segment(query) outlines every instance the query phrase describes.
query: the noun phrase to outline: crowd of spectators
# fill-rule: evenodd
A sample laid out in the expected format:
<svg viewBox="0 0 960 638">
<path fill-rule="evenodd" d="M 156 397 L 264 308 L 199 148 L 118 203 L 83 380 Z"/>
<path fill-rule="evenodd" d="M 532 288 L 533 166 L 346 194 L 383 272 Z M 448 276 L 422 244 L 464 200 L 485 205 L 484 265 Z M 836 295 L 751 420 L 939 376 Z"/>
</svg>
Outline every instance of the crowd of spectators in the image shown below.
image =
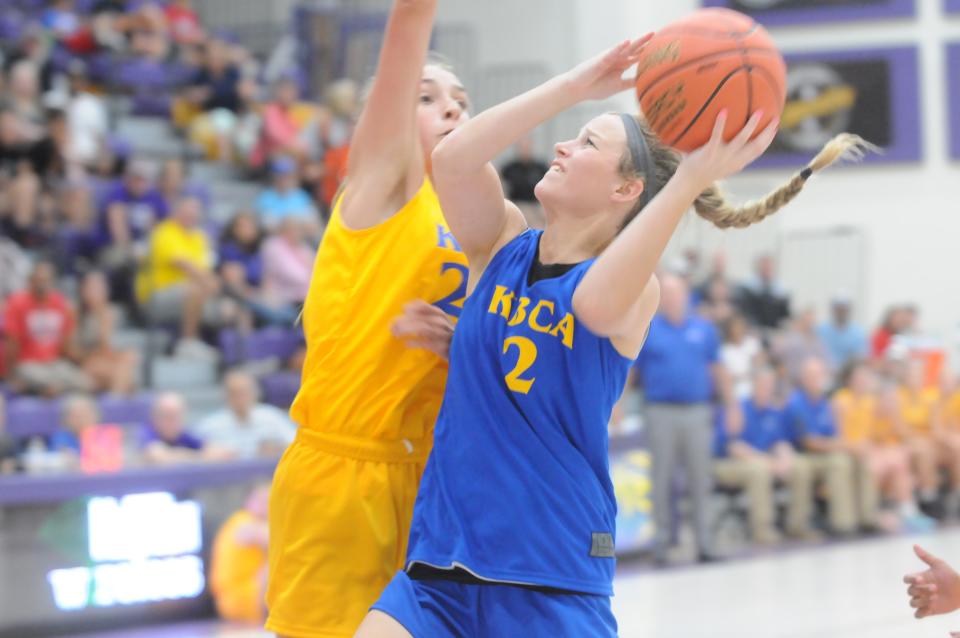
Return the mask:
<svg viewBox="0 0 960 638">
<path fill-rule="evenodd" d="M 0 40 L 0 398 L 0 473 L 56 468 L 101 471 L 122 464 L 167 464 L 279 455 L 295 431 L 283 408 L 260 403 L 260 379 L 244 369 L 229 369 L 219 345 L 225 329 L 243 335 L 278 328 L 294 335 L 329 206 L 339 185 L 358 104 L 354 83 L 339 81 L 315 99 L 306 97 L 296 73 L 269 78 L 256 57 L 229 35 L 207 30 L 191 0 L 61 0 L 16 2 L 2 8 L 5 29 Z M 224 393 L 223 410 L 205 415 L 191 409 L 188 393 L 144 387 L 152 359 L 165 358 L 213 365 Z M 213 218 L 211 182 L 194 178 L 190 161 L 221 162 L 225 179 L 261 182 L 261 193 L 228 216 Z M 166 125 L 184 153 L 153 155 L 140 154 L 136 132 L 120 135 L 121 121 L 132 113 Z M 56 407 L 58 428 L 31 435 L 21 427 L 4 428 L 8 405 L 14 409 L 28 396 Z M 150 402 L 152 408 L 135 423 L 109 423 L 100 416 L 104 401 Z"/>
<path fill-rule="evenodd" d="M 837 292 L 829 302 L 828 317 L 821 322 L 813 308 L 793 308 L 790 291 L 777 278 L 773 255 L 758 255 L 753 276 L 741 282 L 730 280 L 721 254 L 705 273 L 697 273 L 698 256 L 694 253 L 666 265 L 661 275 L 661 306 L 632 375 L 630 387 L 610 428 L 615 435 L 641 424 L 652 464 L 652 498 L 655 523 L 654 556 L 659 563 L 667 563 L 677 527 L 675 502 L 678 477 L 689 499 L 699 559 L 706 562 L 717 558 L 711 499 L 717 489 L 746 492 L 746 509 L 741 513 L 751 538 L 759 544 L 777 544 L 785 537 L 807 542 L 828 535 L 846 537 L 857 534 L 930 529 L 939 521 L 960 519 L 960 386 L 945 367 L 943 351 L 921 335 L 917 309 L 907 305 L 891 308 L 872 336 L 854 320 L 856 311 L 849 293 Z"/>
</svg>

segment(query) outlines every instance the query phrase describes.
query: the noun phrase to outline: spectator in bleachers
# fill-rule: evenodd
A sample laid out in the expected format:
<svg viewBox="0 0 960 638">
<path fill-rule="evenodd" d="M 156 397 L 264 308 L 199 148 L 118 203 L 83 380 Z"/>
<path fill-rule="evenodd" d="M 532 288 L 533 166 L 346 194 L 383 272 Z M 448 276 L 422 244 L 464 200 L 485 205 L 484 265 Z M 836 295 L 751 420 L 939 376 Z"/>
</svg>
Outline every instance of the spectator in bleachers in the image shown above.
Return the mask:
<svg viewBox="0 0 960 638">
<path fill-rule="evenodd" d="M 75 317 L 68 301 L 55 287 L 56 273 L 52 263 L 41 261 L 36 264 L 30 276 L 28 288 L 10 297 L 7 301 L 4 322 L 9 369 L 13 375 L 13 385 L 20 391 L 52 396 L 71 391 L 89 392 L 93 386 L 91 379 L 76 364 L 77 358 Z"/>
<path fill-rule="evenodd" d="M 151 414 L 151 421 L 144 430 L 142 443 L 144 458 L 149 464 L 165 465 L 199 461 L 207 458 L 202 441 L 188 432 L 186 428 L 186 405 L 182 396 L 172 392 L 158 394 L 154 399 Z"/>
<path fill-rule="evenodd" d="M 68 125 L 66 113 L 60 109 L 53 109 L 48 112 L 47 129 L 47 136 L 40 142 L 40 146 L 44 161 L 40 176 L 46 184 L 52 184 L 68 179 L 77 179 L 83 176 L 83 168 L 71 154 L 71 133 Z"/>
<path fill-rule="evenodd" d="M 72 158 L 84 166 L 93 167 L 106 144 L 109 131 L 109 122 L 107 114 L 107 107 L 102 98 L 91 91 L 86 64 L 81 60 L 73 60 L 67 71 L 70 85 L 69 90 L 70 95 L 64 107 L 67 114 L 67 122 L 70 128 L 70 146 L 69 153 Z"/>
<path fill-rule="evenodd" d="M 9 238 L 0 234 L 0 308 L 5 299 L 14 293 L 23 289 L 27 284 L 31 268 L 30 260 L 21 248 Z"/>
<path fill-rule="evenodd" d="M 146 237 L 154 225 L 166 217 L 166 208 L 162 195 L 153 183 L 156 173 L 156 168 L 151 162 L 138 158 L 133 158 L 128 162 L 123 179 L 116 182 L 106 194 L 102 206 L 102 226 L 105 243 L 114 249 L 121 247 L 131 251 L 133 245 Z"/>
<path fill-rule="evenodd" d="M 948 372 L 943 375 L 943 387 L 942 394 L 944 398 L 943 417 L 944 431 L 948 438 L 960 440 L 960 377 L 952 377 Z"/>
<path fill-rule="evenodd" d="M 100 235 L 93 203 L 93 197 L 89 187 L 85 181 L 77 180 L 68 180 L 58 186 L 56 193 L 57 207 L 56 215 L 59 225 L 56 235 L 56 245 L 55 254 L 60 272 L 72 275 L 93 268 L 97 262 L 100 245 Z"/>
<path fill-rule="evenodd" d="M 108 283 L 104 273 L 92 270 L 83 277 L 80 287 L 80 301 L 78 317 L 78 336 L 80 361 L 83 369 L 93 382 L 95 391 L 124 395 L 133 393 L 137 386 L 137 373 L 140 359 L 136 350 L 119 350 L 113 344 L 117 320 L 117 310 L 110 304 Z"/>
<path fill-rule="evenodd" d="M 128 36 L 130 53 L 137 56 L 156 61 L 165 61 L 171 54 L 171 43 L 167 27 L 166 17 L 161 9 L 157 4 L 146 2 L 139 5 L 129 15 L 129 27 Z"/>
<path fill-rule="evenodd" d="M 49 450 L 56 452 L 65 452 L 79 460 L 84 430 L 95 429 L 99 424 L 100 416 L 99 409 L 94 399 L 84 394 L 75 394 L 65 398 L 62 405 L 60 428 L 51 436 Z"/>
<path fill-rule="evenodd" d="M 330 208 L 343 180 L 346 176 L 346 167 L 350 144 L 359 110 L 359 89 L 354 81 L 347 79 L 341 79 L 330 84 L 326 89 L 324 99 L 324 106 L 301 135 L 307 141 L 309 159 L 304 169 L 304 181 L 310 184 L 310 189 L 327 212 Z"/>
<path fill-rule="evenodd" d="M 205 33 L 199 17 L 193 6 L 192 0 L 170 0 L 164 9 L 166 19 L 169 30 L 174 42 L 180 45 L 188 45 L 197 43 L 203 40 Z"/>
<path fill-rule="evenodd" d="M 68 69 L 70 97 L 65 105 L 70 133 L 70 155 L 79 163 L 88 167 L 93 166 L 106 144 L 109 131 L 109 124 L 107 108 L 103 99 L 91 91 L 85 63 L 80 60 L 73 60 Z"/>
<path fill-rule="evenodd" d="M 260 193 L 257 200 L 257 208 L 262 225 L 269 230 L 275 230 L 284 218 L 294 218 L 301 223 L 304 234 L 313 238 L 319 237 L 319 215 L 311 198 L 298 184 L 297 164 L 292 158 L 282 156 L 274 159 L 271 163 L 272 185 Z"/>
<path fill-rule="evenodd" d="M 862 524 L 876 528 L 885 526 L 880 517 L 880 497 L 885 496 L 896 504 L 898 521 L 909 530 L 928 530 L 933 521 L 921 514 L 915 500 L 909 451 L 901 442 L 902 432 L 898 432 L 894 421 L 882 417 L 878 404 L 877 381 L 871 368 L 861 360 L 854 360 L 847 365 L 843 375 L 843 387 L 834 395 L 832 402 L 841 436 L 857 464 L 858 479 L 861 483 L 860 517 Z"/>
<path fill-rule="evenodd" d="M 262 114 L 259 100 L 260 88 L 254 77 L 244 76 L 238 85 L 238 91 L 241 101 L 240 107 L 234 121 L 225 121 L 217 130 L 219 148 L 216 157 L 224 161 L 231 161 L 247 169 L 252 168 L 251 159 L 259 141 L 260 132 L 262 128 Z"/>
<path fill-rule="evenodd" d="M 15 473 L 20 470 L 19 452 L 17 443 L 8 433 L 6 427 L 6 413 L 5 398 L 3 394 L 0 394 L 0 475 L 7 475 Z"/>
<path fill-rule="evenodd" d="M 917 480 L 921 504 L 926 512 L 941 515 L 948 513 L 955 516 L 960 512 L 960 456 L 955 456 L 943 443 L 943 430 L 941 396 L 938 386 L 926 386 L 924 362 L 920 359 L 908 358 L 901 366 L 901 382 L 896 394 L 900 420 L 906 429 L 908 443 Z M 938 504 L 941 468 L 949 472 L 951 491 L 945 512 Z"/>
<path fill-rule="evenodd" d="M 887 309 L 879 327 L 874 332 L 871 337 L 870 349 L 871 355 L 874 359 L 882 359 L 886 356 L 887 350 L 896 336 L 906 332 L 909 316 L 905 306 L 894 306 Z"/>
<path fill-rule="evenodd" d="M 163 163 L 158 180 L 158 190 L 164 202 L 165 210 L 168 214 L 172 210 L 176 202 L 183 197 L 196 197 L 205 208 L 207 204 L 205 189 L 200 185 L 188 182 L 186 178 L 186 170 L 182 161 L 178 158 L 170 158 Z"/>
<path fill-rule="evenodd" d="M 55 70 L 50 57 L 50 48 L 48 44 L 48 40 L 39 25 L 31 24 L 22 33 L 16 48 L 4 61 L 4 71 L 9 74 L 16 65 L 23 61 L 29 61 L 37 71 L 37 78 L 39 82 L 39 91 L 44 94 L 52 89 L 55 74 Z"/>
<path fill-rule="evenodd" d="M 810 463 L 817 483 L 825 487 L 828 506 L 828 524 L 831 531 L 839 536 L 856 533 L 858 526 L 855 471 L 852 457 L 847 452 L 838 430 L 835 416 L 827 393 L 829 381 L 829 376 L 824 360 L 812 357 L 802 362 L 798 389 L 792 394 L 786 408 L 788 435 L 795 448 L 804 454 Z"/>
<path fill-rule="evenodd" d="M 30 245 L 30 234 L 38 220 L 38 211 L 42 185 L 38 175 L 38 167 L 44 166 L 44 153 L 39 141 L 28 134 L 27 128 L 9 108 L 0 107 L 0 182 L 3 186 L 3 200 L 0 204 L 0 229 L 20 246 Z"/>
<path fill-rule="evenodd" d="M 636 364 L 646 400 L 646 419 L 652 463 L 653 503 L 656 533 L 655 546 L 656 561 L 661 564 L 666 562 L 671 530 L 673 482 L 678 467 L 685 471 L 693 505 L 693 519 L 700 561 L 708 562 L 715 559 L 712 536 L 709 523 L 710 494 L 712 489 L 711 450 L 713 435 L 713 409 L 711 404 L 715 391 L 719 390 L 730 412 L 730 427 L 737 428 L 738 410 L 728 378 L 719 359 L 720 342 L 714 325 L 689 311 L 689 290 L 684 280 L 676 275 L 666 274 L 661 277 L 660 310 L 651 323 L 648 337 Z"/>
<path fill-rule="evenodd" d="M 789 381 L 794 384 L 799 383 L 802 368 L 805 362 L 811 358 L 817 358 L 829 365 L 831 360 L 829 352 L 817 332 L 816 312 L 811 308 L 807 308 L 791 320 L 788 329 L 774 338 L 772 348 L 779 361 L 785 366 Z"/>
<path fill-rule="evenodd" d="M 776 269 L 773 255 L 763 254 L 756 258 L 754 277 L 739 286 L 736 296 L 738 306 L 750 322 L 763 329 L 777 329 L 790 315 L 790 300 L 788 292 L 776 279 Z"/>
<path fill-rule="evenodd" d="M 749 326 L 741 315 L 733 315 L 722 325 L 723 335 L 723 344 L 720 350 L 720 359 L 730 377 L 737 400 L 742 401 L 749 398 L 752 393 L 752 381 L 755 369 L 762 362 L 763 354 L 763 349 L 759 339 L 749 332 Z"/>
<path fill-rule="evenodd" d="M 264 237 L 255 214 L 249 211 L 241 211 L 233 216 L 225 228 L 219 244 L 218 257 L 218 267 L 228 293 L 236 298 L 247 301 L 259 298 L 263 272 L 263 260 L 261 254 L 261 248 Z"/>
<path fill-rule="evenodd" d="M 215 324 L 221 321 L 221 309 L 215 298 L 220 286 L 214 267 L 212 247 L 204 231 L 200 227 L 201 205 L 198 199 L 187 197 L 179 200 L 175 205 L 172 216 L 155 227 L 150 236 L 148 253 L 144 264 L 137 276 L 137 296 L 143 310 L 155 321 L 162 323 L 179 322 L 181 339 L 177 347 L 177 355 L 209 359 L 217 354 L 200 340 L 200 331 L 202 323 Z"/>
<path fill-rule="evenodd" d="M 208 112 L 220 109 L 233 113 L 239 111 L 240 99 L 238 92 L 238 84 L 241 78 L 240 70 L 233 62 L 228 44 L 218 39 L 211 39 L 204 45 L 203 64 L 189 83 L 190 87 L 187 94 L 187 99 L 199 112 Z"/>
<path fill-rule="evenodd" d="M 707 280 L 699 289 L 700 302 L 697 308 L 699 313 L 716 324 L 722 324 L 730 320 L 735 314 L 739 314 L 733 300 L 729 282 L 723 277 L 718 275 Z"/>
<path fill-rule="evenodd" d="M 127 33 L 130 29 L 132 24 L 131 16 L 127 15 L 127 0 L 97 0 L 91 11 L 93 15 L 92 28 L 95 40 L 100 47 L 117 52 L 125 52 L 128 46 Z"/>
<path fill-rule="evenodd" d="M 727 442 L 721 458 L 715 462 L 714 470 L 716 479 L 721 485 L 743 489 L 748 497 L 750 527 L 754 541 L 763 544 L 772 544 L 780 540 L 775 524 L 774 486 L 784 484 L 790 493 L 786 522 L 786 532 L 790 537 L 807 540 L 815 539 L 818 535 L 812 530 L 813 498 L 813 472 L 808 460 L 795 452 L 789 441 L 784 409 L 775 396 L 775 375 L 772 369 L 759 366 L 751 377 L 752 395 L 743 400 L 740 408 L 744 418 L 740 432 L 727 432 Z"/>
<path fill-rule="evenodd" d="M 695 279 L 696 284 L 695 292 L 702 302 L 707 296 L 709 287 L 712 282 L 719 280 L 727 283 L 729 288 L 727 273 L 727 260 L 726 255 L 722 250 L 714 253 L 710 262 L 708 270 L 699 280 Z"/>
<path fill-rule="evenodd" d="M 829 352 L 832 367 L 837 370 L 841 369 L 853 360 L 860 359 L 867 355 L 867 339 L 864 329 L 852 321 L 852 309 L 850 297 L 842 295 L 835 295 L 831 302 L 831 321 L 821 325 L 818 331 L 820 338 Z"/>
<path fill-rule="evenodd" d="M 226 393 L 227 407 L 206 417 L 197 426 L 194 433 L 205 443 L 230 452 L 239 458 L 246 459 L 262 456 L 278 456 L 294 439 L 296 428 L 285 412 L 273 406 L 259 403 L 259 389 L 254 378 L 245 372 L 235 370 L 227 374 L 224 381 Z"/>
<path fill-rule="evenodd" d="M 52 435 L 49 450 L 63 454 L 65 469 L 80 469 L 85 472 L 117 471 L 124 465 L 123 432 L 119 426 L 101 423 L 101 415 L 96 401 L 89 395 L 77 394 L 67 398 L 62 406 L 61 428 Z"/>
<path fill-rule="evenodd" d="M 255 78 L 241 75 L 237 81 L 236 90 L 238 99 L 236 109 L 230 110 L 222 108 L 192 115 L 182 102 L 176 108 L 175 122 L 184 121 L 188 123 L 187 135 L 190 141 L 202 148 L 207 159 L 239 164 L 246 167 L 259 139 L 262 123 L 259 100 L 259 87 Z"/>
<path fill-rule="evenodd" d="M 273 99 L 263 108 L 263 124 L 259 141 L 250 164 L 255 167 L 264 166 L 277 156 L 285 156 L 295 159 L 297 164 L 307 158 L 308 146 L 302 137 L 306 125 L 314 115 L 314 109 L 298 103 L 299 88 L 294 77 L 286 76 L 278 80 L 273 86 Z"/>
<path fill-rule="evenodd" d="M 316 251 L 304 242 L 300 223 L 291 217 L 280 221 L 276 234 L 265 240 L 262 248 L 263 268 L 263 290 L 262 303 L 269 312 L 260 318 L 282 325 L 292 325 L 298 314 L 308 292 Z"/>
<path fill-rule="evenodd" d="M 153 185 L 155 170 L 153 164 L 138 158 L 133 158 L 127 163 L 123 178 L 116 181 L 103 198 L 100 211 L 100 226 L 102 251 L 101 262 L 108 271 L 111 282 L 111 298 L 130 305 L 134 302 L 133 283 L 136 269 L 147 250 L 146 240 L 152 228 L 166 216 L 165 204 L 159 192 Z"/>
<path fill-rule="evenodd" d="M 41 139 L 44 135 L 44 127 L 46 123 L 46 116 L 41 99 L 39 69 L 33 61 L 25 59 L 16 62 L 10 67 L 7 91 L 4 97 L 4 104 L 18 119 L 25 128 L 27 137 L 35 141 Z"/>
<path fill-rule="evenodd" d="M 224 620 L 246 623 L 260 627 L 264 622 L 266 615 L 264 595 L 266 589 L 267 571 L 268 522 L 267 513 L 270 490 L 269 485 L 258 485 L 250 494 L 243 508 L 228 518 L 217 532 L 213 546 L 210 569 L 210 586 L 218 614 Z"/>
<path fill-rule="evenodd" d="M 68 40 L 78 32 L 82 27 L 81 17 L 76 11 L 74 0 L 50 0 L 48 7 L 41 15 L 41 25 L 58 40 Z"/>
</svg>

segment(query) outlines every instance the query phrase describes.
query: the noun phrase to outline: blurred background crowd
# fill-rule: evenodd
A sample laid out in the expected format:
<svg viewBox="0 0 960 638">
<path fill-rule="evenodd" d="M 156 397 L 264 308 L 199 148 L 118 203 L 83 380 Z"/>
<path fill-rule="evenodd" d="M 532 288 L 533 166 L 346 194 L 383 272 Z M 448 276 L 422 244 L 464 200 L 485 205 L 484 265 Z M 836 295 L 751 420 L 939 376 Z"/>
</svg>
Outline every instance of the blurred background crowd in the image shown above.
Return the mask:
<svg viewBox="0 0 960 638">
<path fill-rule="evenodd" d="M 9 0 L 0 13 L 0 473 L 105 472 L 136 466 L 210 463 L 278 456 L 296 433 L 286 411 L 298 387 L 304 340 L 296 321 L 307 292 L 316 250 L 343 174 L 362 87 L 340 79 L 310 93 L 303 75 L 266 64 L 236 37 L 207 30 L 190 0 Z M 725 256 L 689 250 L 662 266 L 663 305 L 610 427 L 613 437 L 639 436 L 651 459 L 655 560 L 668 563 L 683 513 L 689 515 L 700 560 L 719 559 L 716 503 L 743 521 L 748 537 L 759 545 L 929 528 L 960 517 L 960 387 L 924 334 L 922 309 L 906 301 L 861 324 L 850 291 L 836 290 L 826 315 L 792 303 L 791 290 L 778 279 L 776 254 L 756 254 L 752 276 L 736 280 L 727 271 Z M 213 583 L 262 579 L 265 491 L 260 486 L 215 552 L 250 552 L 219 562 L 245 572 Z M 534 226 L 543 222 L 532 191 L 547 165 L 525 142 L 501 169 L 510 192 Z M 261 613 L 255 597 L 237 599 L 220 600 L 224 615 L 256 621 Z"/>
</svg>

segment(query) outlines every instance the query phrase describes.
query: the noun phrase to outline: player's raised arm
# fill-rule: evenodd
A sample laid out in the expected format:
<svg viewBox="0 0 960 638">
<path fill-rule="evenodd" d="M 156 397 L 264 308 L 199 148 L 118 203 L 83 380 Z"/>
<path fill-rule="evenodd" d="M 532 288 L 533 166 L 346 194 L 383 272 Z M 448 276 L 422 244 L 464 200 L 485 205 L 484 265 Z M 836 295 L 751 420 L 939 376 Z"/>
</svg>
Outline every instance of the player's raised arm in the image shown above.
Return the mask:
<svg viewBox="0 0 960 638">
<path fill-rule="evenodd" d="M 417 115 L 418 96 L 424 88 L 422 78 L 438 0 L 395 0 L 388 20 L 375 76 L 352 139 L 347 169 L 348 183 L 341 206 L 341 215 L 347 226 L 355 229 L 371 227 L 387 219 L 397 211 L 419 187 L 426 170 L 418 136 Z"/>
</svg>

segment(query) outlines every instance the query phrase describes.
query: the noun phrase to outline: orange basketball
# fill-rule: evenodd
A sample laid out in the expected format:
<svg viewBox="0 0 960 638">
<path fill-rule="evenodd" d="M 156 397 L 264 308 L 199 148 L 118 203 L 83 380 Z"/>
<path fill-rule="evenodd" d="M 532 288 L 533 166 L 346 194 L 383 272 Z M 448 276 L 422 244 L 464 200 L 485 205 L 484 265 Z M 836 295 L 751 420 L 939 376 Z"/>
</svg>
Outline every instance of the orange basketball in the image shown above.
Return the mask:
<svg viewBox="0 0 960 638">
<path fill-rule="evenodd" d="M 756 110 L 763 110 L 765 114 L 757 132 L 782 114 L 786 93 L 786 68 L 783 58 L 766 30 L 750 18 L 738 12 L 721 8 L 707 8 L 695 12 L 661 29 L 645 47 L 638 64 L 636 89 L 640 107 L 648 123 L 664 143 L 688 153 L 709 141 L 717 115 L 724 109 L 729 111 L 725 134 L 726 141 L 734 137 Z"/>
</svg>

